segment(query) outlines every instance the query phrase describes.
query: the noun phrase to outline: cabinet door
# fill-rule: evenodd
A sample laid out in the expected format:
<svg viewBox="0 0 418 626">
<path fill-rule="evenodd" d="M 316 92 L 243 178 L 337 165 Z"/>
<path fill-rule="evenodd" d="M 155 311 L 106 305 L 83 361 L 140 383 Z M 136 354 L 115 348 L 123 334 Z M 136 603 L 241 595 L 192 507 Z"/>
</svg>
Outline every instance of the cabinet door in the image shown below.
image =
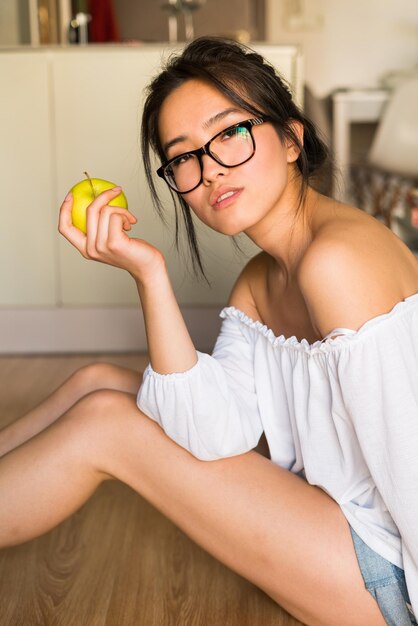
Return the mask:
<svg viewBox="0 0 418 626">
<path fill-rule="evenodd" d="M 56 201 L 54 195 L 54 174 L 52 154 L 50 78 L 45 54 L 32 52 L 5 53 L 0 54 L 0 84 L 2 85 L 0 127 L 1 215 L 0 242 L 0 306 L 52 306 L 56 304 L 57 265 L 56 260 L 56 221 L 54 211 Z"/>
<path fill-rule="evenodd" d="M 121 185 L 128 197 L 129 207 L 138 218 L 138 226 L 130 233 L 134 236 L 147 237 L 150 226 L 155 223 L 144 188 L 140 158 L 139 129 L 143 88 L 156 69 L 160 60 L 159 51 L 141 51 L 102 47 L 97 50 L 87 49 L 76 49 L 57 51 L 53 62 L 55 118 L 55 138 L 57 154 L 57 186 L 62 199 L 72 185 L 84 178 L 83 172 L 87 171 L 91 177 L 102 178 Z M 131 277 L 121 270 L 83 259 L 72 246 L 60 237 L 59 243 L 60 287 L 60 300 L 63 305 L 93 305 L 111 304 L 124 305 L 137 302 L 135 286 Z"/>
</svg>

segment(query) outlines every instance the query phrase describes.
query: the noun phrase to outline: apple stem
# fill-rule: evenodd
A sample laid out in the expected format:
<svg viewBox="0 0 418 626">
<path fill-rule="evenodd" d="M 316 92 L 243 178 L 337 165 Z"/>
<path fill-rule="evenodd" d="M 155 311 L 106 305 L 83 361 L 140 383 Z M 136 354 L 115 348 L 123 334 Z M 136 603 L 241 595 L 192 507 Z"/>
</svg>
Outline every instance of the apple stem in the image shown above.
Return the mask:
<svg viewBox="0 0 418 626">
<path fill-rule="evenodd" d="M 84 173 L 85 175 L 89 181 L 93 194 L 94 198 L 98 197 L 97 196 L 97 193 L 96 195 L 95 190 L 91 179 L 89 175 L 85 170 Z"/>
</svg>

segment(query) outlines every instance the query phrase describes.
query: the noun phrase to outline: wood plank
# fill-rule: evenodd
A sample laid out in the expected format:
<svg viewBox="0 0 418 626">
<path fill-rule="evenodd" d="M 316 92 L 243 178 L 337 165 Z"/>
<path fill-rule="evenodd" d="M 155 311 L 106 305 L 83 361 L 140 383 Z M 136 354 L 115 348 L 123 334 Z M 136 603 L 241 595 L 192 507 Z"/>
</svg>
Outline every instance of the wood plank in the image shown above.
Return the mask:
<svg viewBox="0 0 418 626">
<path fill-rule="evenodd" d="M 191 541 L 186 535 L 129 487 L 113 480 L 101 485 L 91 499 L 73 516 L 45 535 L 20 546 L 0 551 L 0 624 L 6 626 L 272 626 L 303 626 L 279 607 L 259 589 L 224 566 Z M 145 355 L 113 355 L 0 357 L 0 423 L 8 423 L 40 401 L 76 369 L 90 362 L 107 361 L 141 370 L 148 361 Z"/>
</svg>

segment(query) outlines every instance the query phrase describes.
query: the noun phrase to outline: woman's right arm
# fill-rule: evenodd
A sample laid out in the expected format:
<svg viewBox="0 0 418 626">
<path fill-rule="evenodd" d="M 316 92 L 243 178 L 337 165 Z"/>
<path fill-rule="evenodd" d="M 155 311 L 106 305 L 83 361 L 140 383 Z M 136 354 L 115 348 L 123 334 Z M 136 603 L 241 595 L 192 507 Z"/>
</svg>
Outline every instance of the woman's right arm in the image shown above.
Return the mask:
<svg viewBox="0 0 418 626">
<path fill-rule="evenodd" d="M 143 240 L 130 237 L 125 233 L 137 219 L 125 209 L 107 205 L 121 190 L 117 188 L 100 194 L 87 209 L 87 236 L 74 226 L 71 219 L 72 197 L 67 197 L 60 210 L 59 231 L 86 258 L 124 269 L 132 275 L 136 283 L 141 302 L 145 322 L 150 360 L 154 370 L 162 374 L 186 371 L 198 362 L 196 352 L 174 294 L 168 274 L 164 258 L 159 250 Z"/>
<path fill-rule="evenodd" d="M 212 355 L 198 353 L 198 363 L 186 372 L 161 375 L 150 366 L 145 370 L 143 382 L 138 394 L 138 405 L 141 410 L 160 425 L 168 436 L 202 460 L 212 460 L 244 453 L 256 447 L 260 439 L 263 429 L 258 403 L 254 372 L 254 349 L 258 333 L 240 322 L 240 315 L 225 315 Z M 251 288 L 251 279 L 259 270 L 259 262 L 255 259 L 244 268 L 232 291 L 228 304 L 258 319 Z"/>
</svg>

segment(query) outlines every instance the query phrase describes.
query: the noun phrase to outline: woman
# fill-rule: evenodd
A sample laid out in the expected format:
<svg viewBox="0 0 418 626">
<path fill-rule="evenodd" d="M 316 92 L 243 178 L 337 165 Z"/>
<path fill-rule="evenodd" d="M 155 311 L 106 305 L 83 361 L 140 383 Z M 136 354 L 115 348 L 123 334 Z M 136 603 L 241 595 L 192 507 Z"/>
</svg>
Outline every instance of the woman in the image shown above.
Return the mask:
<svg viewBox="0 0 418 626">
<path fill-rule="evenodd" d="M 136 217 L 108 204 L 121 188 L 103 192 L 88 208 L 88 237 L 71 225 L 71 194 L 61 206 L 59 230 L 85 257 L 126 269 L 136 281 L 145 319 L 150 359 L 140 390 L 137 372 L 100 364 L 80 369 L 38 408 L 2 432 L 1 476 L 0 544 L 13 545 L 43 533 L 77 510 L 103 480 L 118 478 L 135 489 L 213 555 L 257 585 L 305 624 L 342 625 L 416 624 L 412 609 L 418 610 L 416 459 L 418 404 L 415 383 L 418 360 L 418 267 L 414 255 L 387 228 L 365 213 L 319 194 L 309 183 L 327 156 L 313 128 L 298 110 L 281 80 L 259 55 L 234 43 L 209 38 L 197 40 L 171 61 L 150 86 L 143 117 L 143 153 L 151 189 L 156 198 L 150 171 L 150 144 L 163 162 L 158 172 L 180 201 L 196 268 L 201 268 L 190 211 L 208 226 L 229 236 L 244 233 L 263 250 L 243 270 L 222 313 L 223 325 L 212 356 L 195 351 L 172 290 L 162 254 L 149 243 L 126 235 Z M 264 430 L 269 445 L 271 461 L 253 450 Z"/>
</svg>

